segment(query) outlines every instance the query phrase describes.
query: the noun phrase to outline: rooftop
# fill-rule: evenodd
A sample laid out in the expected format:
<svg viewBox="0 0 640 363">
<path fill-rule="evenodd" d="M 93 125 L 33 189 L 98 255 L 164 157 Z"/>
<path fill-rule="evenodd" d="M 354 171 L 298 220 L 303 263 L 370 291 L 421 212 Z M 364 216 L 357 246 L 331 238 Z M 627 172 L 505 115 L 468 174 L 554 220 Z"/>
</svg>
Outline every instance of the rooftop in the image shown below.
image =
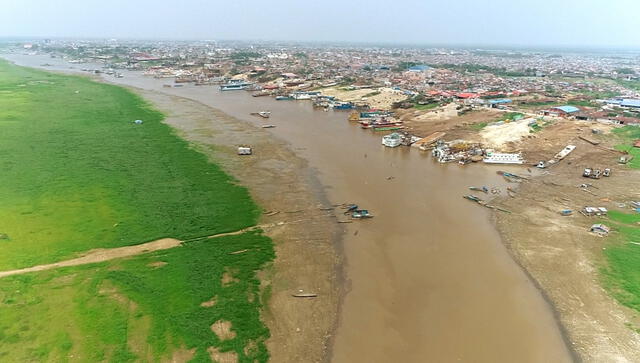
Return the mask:
<svg viewBox="0 0 640 363">
<path fill-rule="evenodd" d="M 566 113 L 573 113 L 578 112 L 581 110 L 578 108 L 573 106 L 569 106 L 568 105 L 564 106 L 560 106 L 551 108 L 554 109 L 560 110 Z"/>
</svg>

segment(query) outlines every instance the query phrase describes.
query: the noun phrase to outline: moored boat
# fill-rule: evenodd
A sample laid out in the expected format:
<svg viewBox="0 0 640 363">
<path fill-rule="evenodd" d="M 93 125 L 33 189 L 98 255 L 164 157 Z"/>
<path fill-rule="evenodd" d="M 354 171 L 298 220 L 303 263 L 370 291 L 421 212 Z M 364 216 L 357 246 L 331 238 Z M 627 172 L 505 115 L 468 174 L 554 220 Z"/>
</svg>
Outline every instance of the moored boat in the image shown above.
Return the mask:
<svg viewBox="0 0 640 363">
<path fill-rule="evenodd" d="M 228 83 L 220 85 L 220 90 L 223 91 L 239 90 L 243 90 L 252 85 L 253 84 L 242 80 L 232 80 L 228 82 Z"/>
</svg>

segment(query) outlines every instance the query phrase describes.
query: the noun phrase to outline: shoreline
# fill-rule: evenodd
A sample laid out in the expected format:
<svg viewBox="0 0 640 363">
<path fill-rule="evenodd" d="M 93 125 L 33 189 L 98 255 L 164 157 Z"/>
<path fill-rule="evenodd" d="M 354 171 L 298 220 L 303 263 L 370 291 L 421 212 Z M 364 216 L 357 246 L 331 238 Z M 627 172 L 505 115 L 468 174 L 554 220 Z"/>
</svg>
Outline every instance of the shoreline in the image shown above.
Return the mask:
<svg viewBox="0 0 640 363">
<path fill-rule="evenodd" d="M 563 316 L 558 307 L 547 291 L 542 285 L 525 266 L 517 254 L 518 250 L 516 250 L 507 238 L 506 232 L 500 226 L 501 221 L 504 217 L 500 218 L 500 213 L 496 211 L 491 211 L 490 221 L 499 235 L 501 242 L 513 260 L 523 272 L 539 293 L 550 308 L 554 319 L 560 331 L 563 340 L 571 356 L 572 361 L 576 363 L 580 363 L 584 362 L 581 355 L 577 351 L 575 346 L 577 343 L 572 340 L 568 327 L 564 325 Z M 498 197 L 497 201 L 504 201 L 508 197 Z"/>
<path fill-rule="evenodd" d="M 334 251 L 341 260 L 334 266 L 334 272 L 338 278 L 336 280 L 340 287 L 338 295 L 336 309 L 329 337 L 324 339 L 325 345 L 325 354 L 320 358 L 324 361 L 332 361 L 336 329 L 341 323 L 341 311 L 345 297 L 350 290 L 351 280 L 344 274 L 348 263 L 344 249 L 345 231 L 349 228 L 339 228 L 341 225 L 335 225 L 335 235 L 332 240 Z M 560 329 L 563 341 L 567 343 L 566 329 L 558 317 L 558 311 L 548 298 L 546 291 L 541 288 L 537 280 L 533 279 L 531 274 L 520 262 L 513 253 L 511 247 L 507 242 L 506 236 L 501 232 L 494 222 L 492 227 L 500 237 L 499 244 L 505 247 L 512 261 L 517 263 L 518 269 L 524 272 L 527 278 L 538 292 L 542 292 L 543 299 L 551 309 L 554 322 Z M 115 84 L 133 90 L 136 94 L 140 94 L 144 99 L 149 100 L 144 94 L 151 93 L 164 97 L 181 99 L 188 102 L 196 103 L 203 107 L 215 111 L 239 124 L 252 128 L 256 131 L 263 131 L 245 120 L 231 116 L 218 109 L 188 97 L 168 94 L 160 91 L 143 89 L 127 85 L 110 82 L 100 77 L 94 77 L 99 81 L 111 84 Z M 315 196 L 318 201 L 328 204 L 328 199 L 325 188 L 317 177 L 318 171 L 308 167 L 307 159 L 295 157 L 303 161 L 310 174 L 306 178 L 309 185 L 317 183 L 314 187 L 321 189 L 314 191 L 324 197 Z M 279 143 L 291 153 L 294 154 L 294 147 L 287 140 L 262 132 L 261 134 L 266 135 L 272 142 Z M 575 356 L 572 344 L 565 344 L 575 360 Z M 488 214 L 487 221 L 492 222 L 494 214 Z M 254 195 L 254 188 L 245 184 L 249 189 Z M 235 176 L 237 174 L 225 168 L 230 174 Z M 256 199 L 259 205 L 264 206 L 257 198 Z M 215 155 L 220 151 L 214 150 Z M 278 242 L 274 238 L 274 243 Z"/>
<path fill-rule="evenodd" d="M 318 330 L 313 330 L 308 327 L 296 327 L 302 330 L 309 329 L 314 333 L 302 340 L 323 342 L 318 348 L 314 358 L 310 360 L 309 349 L 303 346 L 291 347 L 291 336 L 278 333 L 284 320 L 294 320 L 303 321 L 308 312 L 308 306 L 303 309 L 288 309 L 288 303 L 277 304 L 282 301 L 271 298 L 263 309 L 262 318 L 270 329 L 271 337 L 267 341 L 272 361 L 297 361 L 295 352 L 307 351 L 304 355 L 309 361 L 331 361 L 332 356 L 333 338 L 339 323 L 339 311 L 345 292 L 344 260 L 341 253 L 344 232 L 335 222 L 335 217 L 332 213 L 320 227 L 329 231 L 330 253 L 335 262 L 330 270 L 320 263 L 314 272 L 319 275 L 332 275 L 331 287 L 335 296 L 328 299 L 320 296 L 316 300 L 321 304 L 314 309 L 325 312 L 332 311 L 330 315 L 322 314 L 323 320 L 308 321 L 311 325 L 325 325 L 321 336 Z M 295 156 L 288 145 L 245 121 L 230 116 L 215 108 L 187 98 L 126 86 L 166 114 L 165 122 L 177 131 L 181 137 L 205 150 L 200 150 L 214 160 L 227 172 L 239 180 L 242 185 L 248 188 L 255 201 L 263 208 L 274 205 L 272 201 L 264 202 L 268 198 L 260 189 L 261 178 L 243 175 L 242 161 L 238 162 L 234 150 L 219 150 L 220 146 L 229 147 L 216 142 L 204 145 L 202 140 L 195 140 L 193 135 L 184 126 L 184 119 L 180 124 L 173 122 L 174 114 L 180 110 L 179 103 L 196 105 L 210 111 L 216 121 L 224 120 L 241 127 L 245 131 L 251 130 L 261 136 L 265 136 L 262 141 L 291 155 L 285 158 L 293 162 L 304 177 L 306 187 L 299 185 L 295 188 L 308 188 L 309 199 L 326 208 L 331 205 L 314 170 L 308 167 L 306 160 Z M 291 290 L 286 288 L 278 289 L 278 280 L 288 280 L 293 277 L 281 270 L 296 268 L 287 264 L 296 260 L 287 248 L 282 248 L 282 243 L 291 243 L 290 239 L 295 239 L 299 232 L 292 231 L 284 232 L 284 239 L 281 232 L 264 231 L 274 242 L 276 257 L 273 267 L 267 269 L 267 275 L 275 274 L 273 278 L 262 278 L 261 283 L 267 282 L 274 289 L 273 296 L 280 294 L 282 298 L 291 300 Z M 218 132 L 218 137 L 225 137 L 229 131 L 218 125 L 213 128 Z M 262 214 L 261 222 L 273 222 L 273 218 Z M 297 264 L 305 265 L 305 261 L 297 258 Z M 290 335 L 302 335 L 296 329 Z M 283 347 L 287 347 L 285 355 L 280 353 Z M 253 158 L 258 160 L 262 156 L 254 154 Z M 287 309 L 286 313 L 279 313 L 279 309 Z M 280 191 L 287 192 L 287 185 Z M 215 150 L 207 150 L 210 146 Z M 279 316 L 274 320 L 273 315 Z"/>
<path fill-rule="evenodd" d="M 564 189 L 562 194 L 545 183 L 546 179 L 552 181 L 557 175 L 538 175 L 519 188 L 515 198 L 499 197 L 514 214 L 494 214 L 492 220 L 513 260 L 522 268 L 548 303 L 575 362 L 600 362 L 604 361 L 633 362 L 640 359 L 640 335 L 631 328 L 639 323 L 637 312 L 620 304 L 603 285 L 600 269 L 603 262 L 602 250 L 607 248 L 610 242 L 586 233 L 592 221 L 573 221 L 561 219 L 551 227 L 545 228 L 545 224 L 553 224 L 552 220 L 557 213 L 550 212 L 548 204 L 556 204 L 553 199 L 559 195 L 569 197 L 577 205 L 588 205 L 589 196 L 574 188 Z M 581 175 L 570 172 L 568 164 L 563 164 L 558 172 L 571 174 L 572 183 L 580 183 Z M 630 171 L 617 170 L 618 176 L 634 173 Z M 558 234 L 552 233 L 558 228 L 564 232 Z M 535 233 L 541 238 L 530 238 Z M 585 225 L 581 229 L 574 224 Z"/>
</svg>

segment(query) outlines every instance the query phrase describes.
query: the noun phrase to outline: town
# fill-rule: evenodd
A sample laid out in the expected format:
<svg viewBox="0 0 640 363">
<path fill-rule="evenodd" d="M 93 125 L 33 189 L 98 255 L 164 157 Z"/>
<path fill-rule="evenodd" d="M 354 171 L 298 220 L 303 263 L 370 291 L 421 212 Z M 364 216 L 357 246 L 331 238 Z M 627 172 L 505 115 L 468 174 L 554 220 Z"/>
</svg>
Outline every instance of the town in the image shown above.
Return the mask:
<svg viewBox="0 0 640 363">
<path fill-rule="evenodd" d="M 636 172 L 640 165 L 640 53 L 627 50 L 552 49 L 388 46 L 255 41 L 164 41 L 43 39 L 11 42 L 2 50 L 7 58 L 37 56 L 42 70 L 72 69 L 96 81 L 128 86 L 138 91 L 139 82 L 126 83 L 130 76 L 155 81 L 143 95 L 180 109 L 178 100 L 167 101 L 162 97 L 192 97 L 195 92 L 206 98 L 242 95 L 243 107 L 209 111 L 221 120 L 229 110 L 259 131 L 247 129 L 230 136 L 233 161 L 241 165 L 239 174 L 258 165 L 277 165 L 268 173 L 275 182 L 249 181 L 253 188 L 288 188 L 277 179 L 282 168 L 306 165 L 296 160 L 304 154 L 318 165 L 333 165 L 336 156 L 329 151 L 302 152 L 314 146 L 314 130 L 299 122 L 295 126 L 275 110 L 252 105 L 290 105 L 292 115 L 301 109 L 338 120 L 354 134 L 368 134 L 365 147 L 348 139 L 343 129 L 324 129 L 340 134 L 340 144 L 351 153 L 333 172 L 338 174 L 368 162 L 370 177 L 352 181 L 340 176 L 327 179 L 336 190 L 360 191 L 359 200 L 334 200 L 332 205 L 317 201 L 313 208 L 336 218 L 329 223 L 343 229 L 345 244 L 368 250 L 371 244 L 357 244 L 360 235 L 387 236 L 390 241 L 406 233 L 428 245 L 421 223 L 439 205 L 456 204 L 450 200 L 437 202 L 441 195 L 454 196 L 457 202 L 479 214 L 472 215 L 458 208 L 454 218 L 443 219 L 447 233 L 474 225 L 464 252 L 454 251 L 449 257 L 471 252 L 482 238 L 474 234 L 493 221 L 502 244 L 527 275 L 549 300 L 572 346 L 568 350 L 586 361 L 605 361 L 610 356 L 637 357 L 638 317 L 637 291 L 624 285 L 636 265 L 620 256 L 636 256 L 638 248 L 637 217 L 640 212 L 640 180 Z M 259 139 L 248 137 L 257 131 L 292 143 L 290 153 L 286 162 L 273 162 Z M 266 208 L 264 218 L 280 227 L 278 218 L 310 222 L 292 217 L 312 212 L 289 206 L 289 212 Z M 317 301 L 324 294 L 301 289 L 291 292 L 288 286 L 287 296 Z M 181 130 L 186 135 L 195 130 L 212 128 L 211 134 L 226 133 L 203 121 Z M 391 216 L 395 203 L 419 217 Z M 399 196 L 404 188 L 410 197 L 389 203 L 385 195 Z M 135 116 L 130 121 L 142 131 L 148 122 Z M 608 332 L 616 344 L 590 332 L 597 330 Z M 328 342 L 328 329 L 312 333 Z M 406 181 L 416 168 L 422 177 Z M 383 264 L 389 251 L 384 250 L 377 261 Z M 188 141 L 200 142 L 209 138 L 201 135 Z M 484 268 L 494 268 L 496 260 L 488 260 Z M 371 200 L 369 187 L 381 194 Z M 288 127 L 296 130 L 289 134 L 277 134 Z M 432 250 L 424 249 L 422 259 L 431 256 Z M 296 318 L 306 310 L 297 305 Z M 447 242 L 459 243 L 460 236 Z"/>
</svg>

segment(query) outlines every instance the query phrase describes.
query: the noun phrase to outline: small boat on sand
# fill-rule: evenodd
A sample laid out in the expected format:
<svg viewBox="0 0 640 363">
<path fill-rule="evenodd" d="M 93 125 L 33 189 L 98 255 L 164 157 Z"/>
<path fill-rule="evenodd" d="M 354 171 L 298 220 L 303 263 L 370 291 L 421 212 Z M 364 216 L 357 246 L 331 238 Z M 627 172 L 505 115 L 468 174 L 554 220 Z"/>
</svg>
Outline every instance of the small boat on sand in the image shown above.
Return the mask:
<svg viewBox="0 0 640 363">
<path fill-rule="evenodd" d="M 266 124 L 268 125 L 262 125 L 262 128 L 274 128 L 277 126 L 270 124 Z"/>
<path fill-rule="evenodd" d="M 292 294 L 293 297 L 302 298 L 314 298 L 318 296 L 317 294 L 313 293 L 300 293 L 296 294 Z"/>
<path fill-rule="evenodd" d="M 259 112 L 252 112 L 251 115 L 258 116 L 265 118 L 269 118 L 271 114 L 271 112 L 269 111 L 261 111 Z"/>
<path fill-rule="evenodd" d="M 478 196 L 472 195 L 464 195 L 463 198 L 480 203 L 481 201 L 482 203 L 482 199 L 477 197 Z"/>
<path fill-rule="evenodd" d="M 371 218 L 374 216 L 370 214 L 368 210 L 361 209 L 363 210 L 356 210 L 352 213 L 351 217 L 355 219 L 360 219 Z"/>
</svg>

